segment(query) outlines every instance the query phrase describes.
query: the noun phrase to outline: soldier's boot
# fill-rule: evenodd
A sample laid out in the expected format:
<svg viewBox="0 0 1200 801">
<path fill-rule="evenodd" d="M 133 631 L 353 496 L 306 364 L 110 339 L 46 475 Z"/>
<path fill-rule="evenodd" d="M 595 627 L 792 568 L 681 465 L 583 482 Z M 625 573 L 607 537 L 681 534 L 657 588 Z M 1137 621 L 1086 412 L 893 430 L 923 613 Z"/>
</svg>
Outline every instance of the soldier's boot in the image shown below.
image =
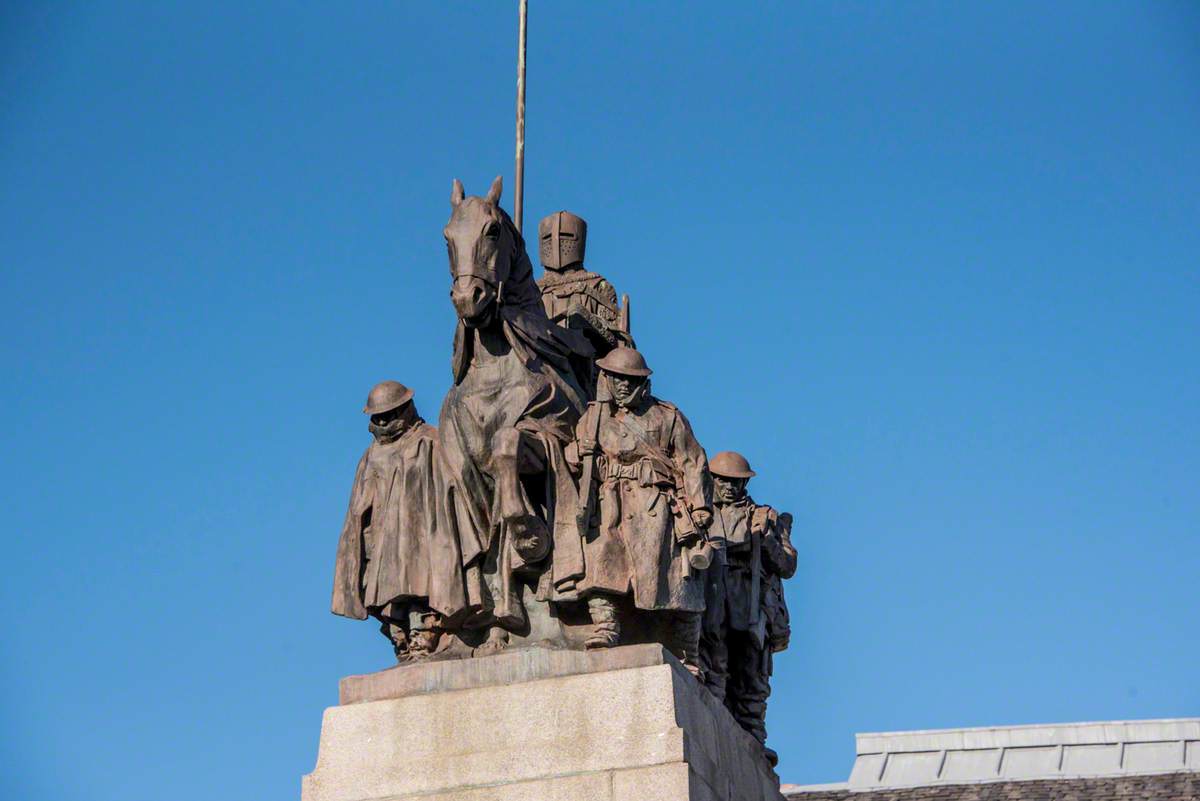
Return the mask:
<svg viewBox="0 0 1200 801">
<path fill-rule="evenodd" d="M 474 655 L 480 656 L 498 653 L 508 647 L 509 641 L 509 632 L 498 625 L 492 625 L 488 631 L 485 641 L 474 649 Z"/>
<path fill-rule="evenodd" d="M 617 616 L 616 606 L 612 599 L 601 595 L 597 595 L 588 598 L 588 610 L 592 623 L 592 633 L 585 639 L 585 648 L 590 649 L 608 648 L 616 646 L 620 640 L 620 626 Z"/>
<path fill-rule="evenodd" d="M 704 682 L 707 688 L 718 701 L 724 702 L 727 695 L 727 688 L 726 690 L 727 679 L 726 675 L 716 669 L 711 664 L 705 663 L 702 659 L 701 666 L 704 672 Z"/>
<path fill-rule="evenodd" d="M 429 658 L 436 650 L 441 632 L 438 626 L 438 614 L 430 612 L 423 612 L 410 614 L 409 653 L 411 659 L 417 660 Z"/>
<path fill-rule="evenodd" d="M 409 661 L 412 657 L 410 651 L 410 642 L 403 626 L 386 619 L 381 621 L 380 631 L 388 638 L 392 645 L 397 662 L 402 663 Z"/>
<path fill-rule="evenodd" d="M 702 624 L 701 613 L 677 611 L 671 616 L 670 629 L 672 643 L 670 649 L 682 662 L 684 666 L 702 685 L 705 681 L 704 672 L 699 661 L 699 646 Z"/>
</svg>

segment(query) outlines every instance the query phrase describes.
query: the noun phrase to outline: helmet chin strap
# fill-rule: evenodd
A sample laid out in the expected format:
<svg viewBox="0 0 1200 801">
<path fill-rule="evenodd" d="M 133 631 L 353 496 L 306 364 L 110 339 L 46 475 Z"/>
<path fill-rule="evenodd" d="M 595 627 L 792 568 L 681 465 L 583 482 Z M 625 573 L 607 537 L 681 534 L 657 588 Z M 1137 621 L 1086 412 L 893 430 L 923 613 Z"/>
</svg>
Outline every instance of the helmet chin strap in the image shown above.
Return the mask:
<svg viewBox="0 0 1200 801">
<path fill-rule="evenodd" d="M 624 408 L 633 409 L 639 408 L 644 402 L 649 393 L 649 387 L 650 383 L 649 378 L 644 378 L 630 393 L 627 401 L 623 403 L 618 400 L 618 404 Z M 611 395 L 616 399 L 616 394 L 614 390 Z"/>
</svg>

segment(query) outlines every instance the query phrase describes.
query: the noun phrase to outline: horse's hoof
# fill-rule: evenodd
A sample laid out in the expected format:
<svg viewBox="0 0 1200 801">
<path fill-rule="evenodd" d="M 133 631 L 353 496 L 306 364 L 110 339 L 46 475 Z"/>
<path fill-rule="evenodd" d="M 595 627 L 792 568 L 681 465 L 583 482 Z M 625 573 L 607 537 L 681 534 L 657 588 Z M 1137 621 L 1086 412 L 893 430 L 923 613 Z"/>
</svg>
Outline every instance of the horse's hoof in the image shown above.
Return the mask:
<svg viewBox="0 0 1200 801">
<path fill-rule="evenodd" d="M 495 654 L 505 650 L 508 646 L 507 638 L 502 639 L 489 639 L 474 649 L 473 656 L 483 656 Z"/>
<path fill-rule="evenodd" d="M 601 634 L 597 633 L 590 636 L 585 639 L 584 646 L 586 650 L 594 650 L 605 649 L 615 647 L 619 644 L 617 637 L 607 634 Z"/>
<path fill-rule="evenodd" d="M 550 535 L 546 524 L 536 515 L 524 514 L 508 520 L 513 550 L 527 563 L 539 562 L 548 555 L 550 548 Z"/>
</svg>

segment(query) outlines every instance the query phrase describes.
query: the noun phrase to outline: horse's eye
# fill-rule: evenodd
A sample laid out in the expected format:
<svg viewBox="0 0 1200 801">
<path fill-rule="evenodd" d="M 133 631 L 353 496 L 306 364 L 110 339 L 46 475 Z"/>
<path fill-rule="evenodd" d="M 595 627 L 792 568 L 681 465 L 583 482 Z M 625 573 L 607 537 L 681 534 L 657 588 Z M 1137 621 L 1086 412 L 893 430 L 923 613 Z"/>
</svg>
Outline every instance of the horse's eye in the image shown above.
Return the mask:
<svg viewBox="0 0 1200 801">
<path fill-rule="evenodd" d="M 492 221 L 485 230 L 485 236 L 492 238 L 497 238 L 500 233 L 500 227 L 498 223 Z"/>
</svg>

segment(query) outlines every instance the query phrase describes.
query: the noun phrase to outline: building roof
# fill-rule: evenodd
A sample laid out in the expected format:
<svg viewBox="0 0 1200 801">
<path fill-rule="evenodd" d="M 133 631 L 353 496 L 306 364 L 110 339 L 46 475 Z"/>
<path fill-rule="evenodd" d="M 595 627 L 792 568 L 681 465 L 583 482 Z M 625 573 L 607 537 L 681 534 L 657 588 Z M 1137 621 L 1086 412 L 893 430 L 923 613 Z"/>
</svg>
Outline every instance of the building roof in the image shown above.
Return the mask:
<svg viewBox="0 0 1200 801">
<path fill-rule="evenodd" d="M 1157 782 L 1156 776 L 1177 775 L 1161 779 L 1167 784 L 1152 793 L 1153 798 L 1175 798 L 1167 792 L 1177 786 L 1200 792 L 1200 718 L 1185 719 L 1038 725 L 858 734 L 856 759 L 848 781 L 841 785 L 788 786 L 789 797 L 815 801 L 865 793 L 864 798 L 961 799 L 992 798 L 1036 799 L 1067 796 L 1045 795 L 1045 782 L 1082 781 L 1119 789 L 1122 776 Z M 964 796 L 962 786 L 985 783 L 1023 786 L 1031 795 L 993 795 L 999 791 L 977 789 Z M 922 793 L 882 794 L 907 787 Z M 943 786 L 960 788 L 948 795 L 935 788 Z M 1108 798 L 1088 792 L 1085 798 Z M 1200 798 L 1196 793 L 1181 798 Z M 1065 784 L 1053 793 L 1066 790 Z"/>
<path fill-rule="evenodd" d="M 784 797 L 790 801 L 1197 801 L 1200 797 L 1200 771 L 1147 775 L 1018 781 L 1002 781 L 968 784 L 946 784 L 859 791 L 847 789 L 795 789 L 783 786 Z"/>
</svg>

